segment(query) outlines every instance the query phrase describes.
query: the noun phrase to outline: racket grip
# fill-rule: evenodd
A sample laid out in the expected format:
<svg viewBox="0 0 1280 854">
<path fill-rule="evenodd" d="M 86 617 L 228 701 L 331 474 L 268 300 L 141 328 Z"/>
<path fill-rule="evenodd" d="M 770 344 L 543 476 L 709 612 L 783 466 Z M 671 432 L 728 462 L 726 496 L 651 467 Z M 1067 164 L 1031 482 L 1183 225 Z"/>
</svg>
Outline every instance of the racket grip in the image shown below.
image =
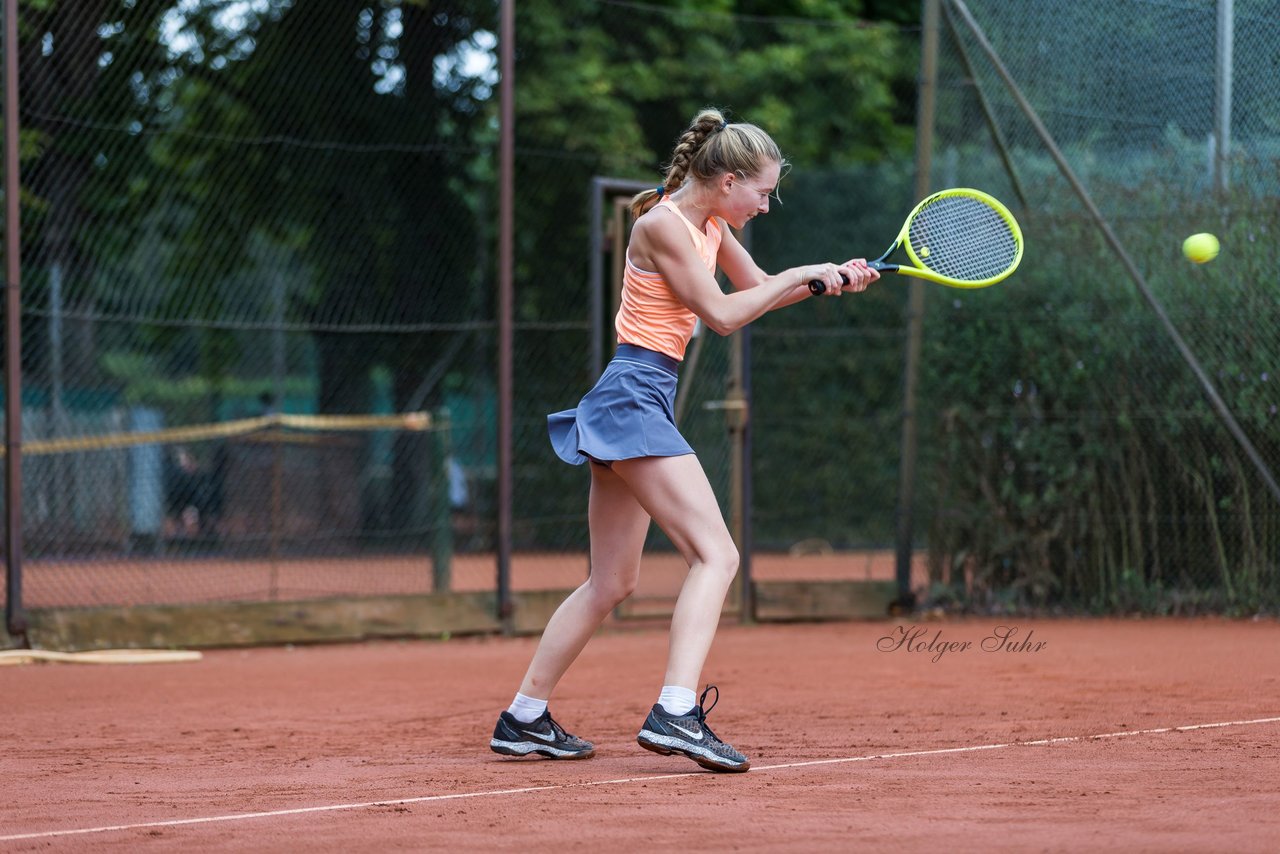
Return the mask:
<svg viewBox="0 0 1280 854">
<path fill-rule="evenodd" d="M 900 268 L 899 264 L 886 263 L 878 260 L 867 262 L 868 267 L 879 272 L 897 272 Z M 812 280 L 807 284 L 812 295 L 819 295 L 823 293 L 825 289 L 823 283 L 817 280 Z M 842 274 L 842 279 L 844 284 L 848 285 L 848 278 Z"/>
<path fill-rule="evenodd" d="M 825 291 L 825 287 L 824 283 L 818 280 L 812 280 L 808 282 L 808 287 L 812 295 L 820 295 Z M 849 282 L 848 278 L 842 274 L 841 279 L 846 286 Z"/>
</svg>

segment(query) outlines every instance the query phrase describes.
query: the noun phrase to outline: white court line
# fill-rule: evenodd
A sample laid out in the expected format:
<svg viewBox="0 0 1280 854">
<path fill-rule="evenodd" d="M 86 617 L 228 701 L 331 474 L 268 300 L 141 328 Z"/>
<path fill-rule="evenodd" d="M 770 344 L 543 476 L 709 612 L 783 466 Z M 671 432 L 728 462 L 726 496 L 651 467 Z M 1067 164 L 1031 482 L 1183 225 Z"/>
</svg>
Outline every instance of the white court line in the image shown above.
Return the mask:
<svg viewBox="0 0 1280 854">
<path fill-rule="evenodd" d="M 0 842 L 53 838 L 129 830 L 170 827 L 369 808 L 404 805 L 469 798 L 498 796 L 609 785 L 617 785 L 709 775 L 705 770 L 687 772 L 574 783 L 373 801 L 357 803 L 338 804 L 216 816 L 28 833 L 0 836 Z M 1273 723 L 1280 723 L 1280 716 L 1247 720 L 1233 721 L 1035 740 L 816 760 L 754 767 L 749 773 L 859 762 L 996 750 L 1014 747 L 1041 746 L 1065 743 Z"/>
</svg>

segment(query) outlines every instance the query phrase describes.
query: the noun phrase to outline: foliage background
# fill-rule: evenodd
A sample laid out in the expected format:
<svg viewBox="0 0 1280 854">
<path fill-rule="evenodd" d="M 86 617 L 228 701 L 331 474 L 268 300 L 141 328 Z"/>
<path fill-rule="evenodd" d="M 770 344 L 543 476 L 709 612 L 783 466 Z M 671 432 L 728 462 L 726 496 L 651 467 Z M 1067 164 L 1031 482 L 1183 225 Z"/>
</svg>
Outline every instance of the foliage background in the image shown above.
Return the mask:
<svg viewBox="0 0 1280 854">
<path fill-rule="evenodd" d="M 229 440 L 186 442 L 204 488 L 218 489 L 217 525 L 194 532 L 143 524 L 138 496 L 151 488 L 171 497 L 173 478 L 128 451 L 33 458 L 26 472 L 27 547 L 33 559 L 93 558 L 62 595 L 77 604 L 118 603 L 123 595 L 95 582 L 111 561 L 144 554 L 175 563 L 194 555 L 407 554 L 492 549 L 496 340 L 496 3 L 416 0 L 27 0 L 21 4 L 24 428 L 29 439 L 216 423 L 270 411 L 325 414 L 430 410 L 450 417 L 446 446 L 400 430 L 289 446 L 283 461 Z M 931 598 L 982 607 L 1259 611 L 1276 600 L 1278 505 L 1216 420 L 1168 340 L 1118 269 L 971 36 L 943 30 L 933 185 L 978 185 L 1013 203 L 1029 238 L 1026 263 L 1010 286 L 973 293 L 927 291 L 917 541 L 931 551 Z M 588 283 L 588 184 L 595 175 L 654 181 L 680 129 L 706 104 L 769 128 L 793 164 L 775 211 L 750 234 L 765 269 L 881 251 L 911 203 L 920 4 L 885 0 L 654 2 L 528 0 L 517 4 L 516 491 L 516 549 L 581 551 L 585 546 L 585 478 L 548 453 L 544 414 L 571 405 L 593 379 Z M 1266 3 L 1237 0 L 1235 142 L 1230 196 L 1211 197 L 1204 150 L 1213 112 L 1213 0 L 1085 2 L 968 3 L 1094 193 L 1267 461 L 1280 463 L 1276 421 L 1277 280 L 1274 253 L 1278 113 L 1273 61 L 1280 27 Z M 906 288 L 889 280 L 864 297 L 810 302 L 763 318 L 752 330 L 755 543 L 764 550 L 816 539 L 839 549 L 891 545 L 897 487 Z M 701 409 L 723 380 L 724 344 L 717 342 L 688 429 L 722 486 L 724 423 Z M 1179 234 L 1218 231 L 1232 260 L 1194 269 L 1177 257 Z M 1003 169 L 977 97 L 981 88 L 1008 138 L 1018 183 Z M 266 511 L 269 466 L 290 473 L 284 507 Z M 467 491 L 440 522 L 448 458 Z M 353 577 L 344 589 L 309 593 L 368 593 L 370 581 Z"/>
</svg>

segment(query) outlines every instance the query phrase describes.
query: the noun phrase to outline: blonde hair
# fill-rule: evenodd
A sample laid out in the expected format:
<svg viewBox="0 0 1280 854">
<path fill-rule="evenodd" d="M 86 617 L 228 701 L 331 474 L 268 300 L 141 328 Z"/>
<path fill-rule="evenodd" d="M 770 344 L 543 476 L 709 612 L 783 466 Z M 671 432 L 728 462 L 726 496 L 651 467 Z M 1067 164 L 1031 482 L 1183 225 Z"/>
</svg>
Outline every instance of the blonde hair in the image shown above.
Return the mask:
<svg viewBox="0 0 1280 854">
<path fill-rule="evenodd" d="M 641 192 L 631 199 L 630 209 L 633 217 L 638 217 L 655 205 L 663 195 L 673 193 L 691 177 L 695 180 L 709 180 L 728 171 L 747 178 L 754 177 L 769 163 L 776 163 L 785 170 L 787 164 L 775 142 L 764 130 L 750 123 L 728 123 L 720 111 L 711 107 L 702 110 L 680 137 L 676 145 L 659 187 Z"/>
</svg>

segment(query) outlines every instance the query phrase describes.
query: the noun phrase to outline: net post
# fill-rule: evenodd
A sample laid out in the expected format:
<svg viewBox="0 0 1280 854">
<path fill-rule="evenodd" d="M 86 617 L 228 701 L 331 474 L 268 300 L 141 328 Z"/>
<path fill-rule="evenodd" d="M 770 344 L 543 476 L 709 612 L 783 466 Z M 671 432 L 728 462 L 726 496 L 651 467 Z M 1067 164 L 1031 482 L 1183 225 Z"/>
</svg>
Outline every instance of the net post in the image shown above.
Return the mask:
<svg viewBox="0 0 1280 854">
<path fill-rule="evenodd" d="M 281 544 L 284 528 L 284 426 L 279 423 L 274 423 L 268 428 L 271 451 L 271 500 L 269 526 L 270 598 L 274 602 L 278 597 L 278 576 L 281 553 Z M 275 419 L 280 413 L 279 409 L 270 416 Z"/>
<path fill-rule="evenodd" d="M 443 407 L 436 414 L 431 431 L 435 476 L 427 479 L 436 486 L 431 490 L 432 526 L 432 593 L 446 592 L 451 589 L 451 563 L 453 551 L 451 508 L 451 474 L 450 470 L 451 442 L 451 423 L 449 410 Z"/>
</svg>

